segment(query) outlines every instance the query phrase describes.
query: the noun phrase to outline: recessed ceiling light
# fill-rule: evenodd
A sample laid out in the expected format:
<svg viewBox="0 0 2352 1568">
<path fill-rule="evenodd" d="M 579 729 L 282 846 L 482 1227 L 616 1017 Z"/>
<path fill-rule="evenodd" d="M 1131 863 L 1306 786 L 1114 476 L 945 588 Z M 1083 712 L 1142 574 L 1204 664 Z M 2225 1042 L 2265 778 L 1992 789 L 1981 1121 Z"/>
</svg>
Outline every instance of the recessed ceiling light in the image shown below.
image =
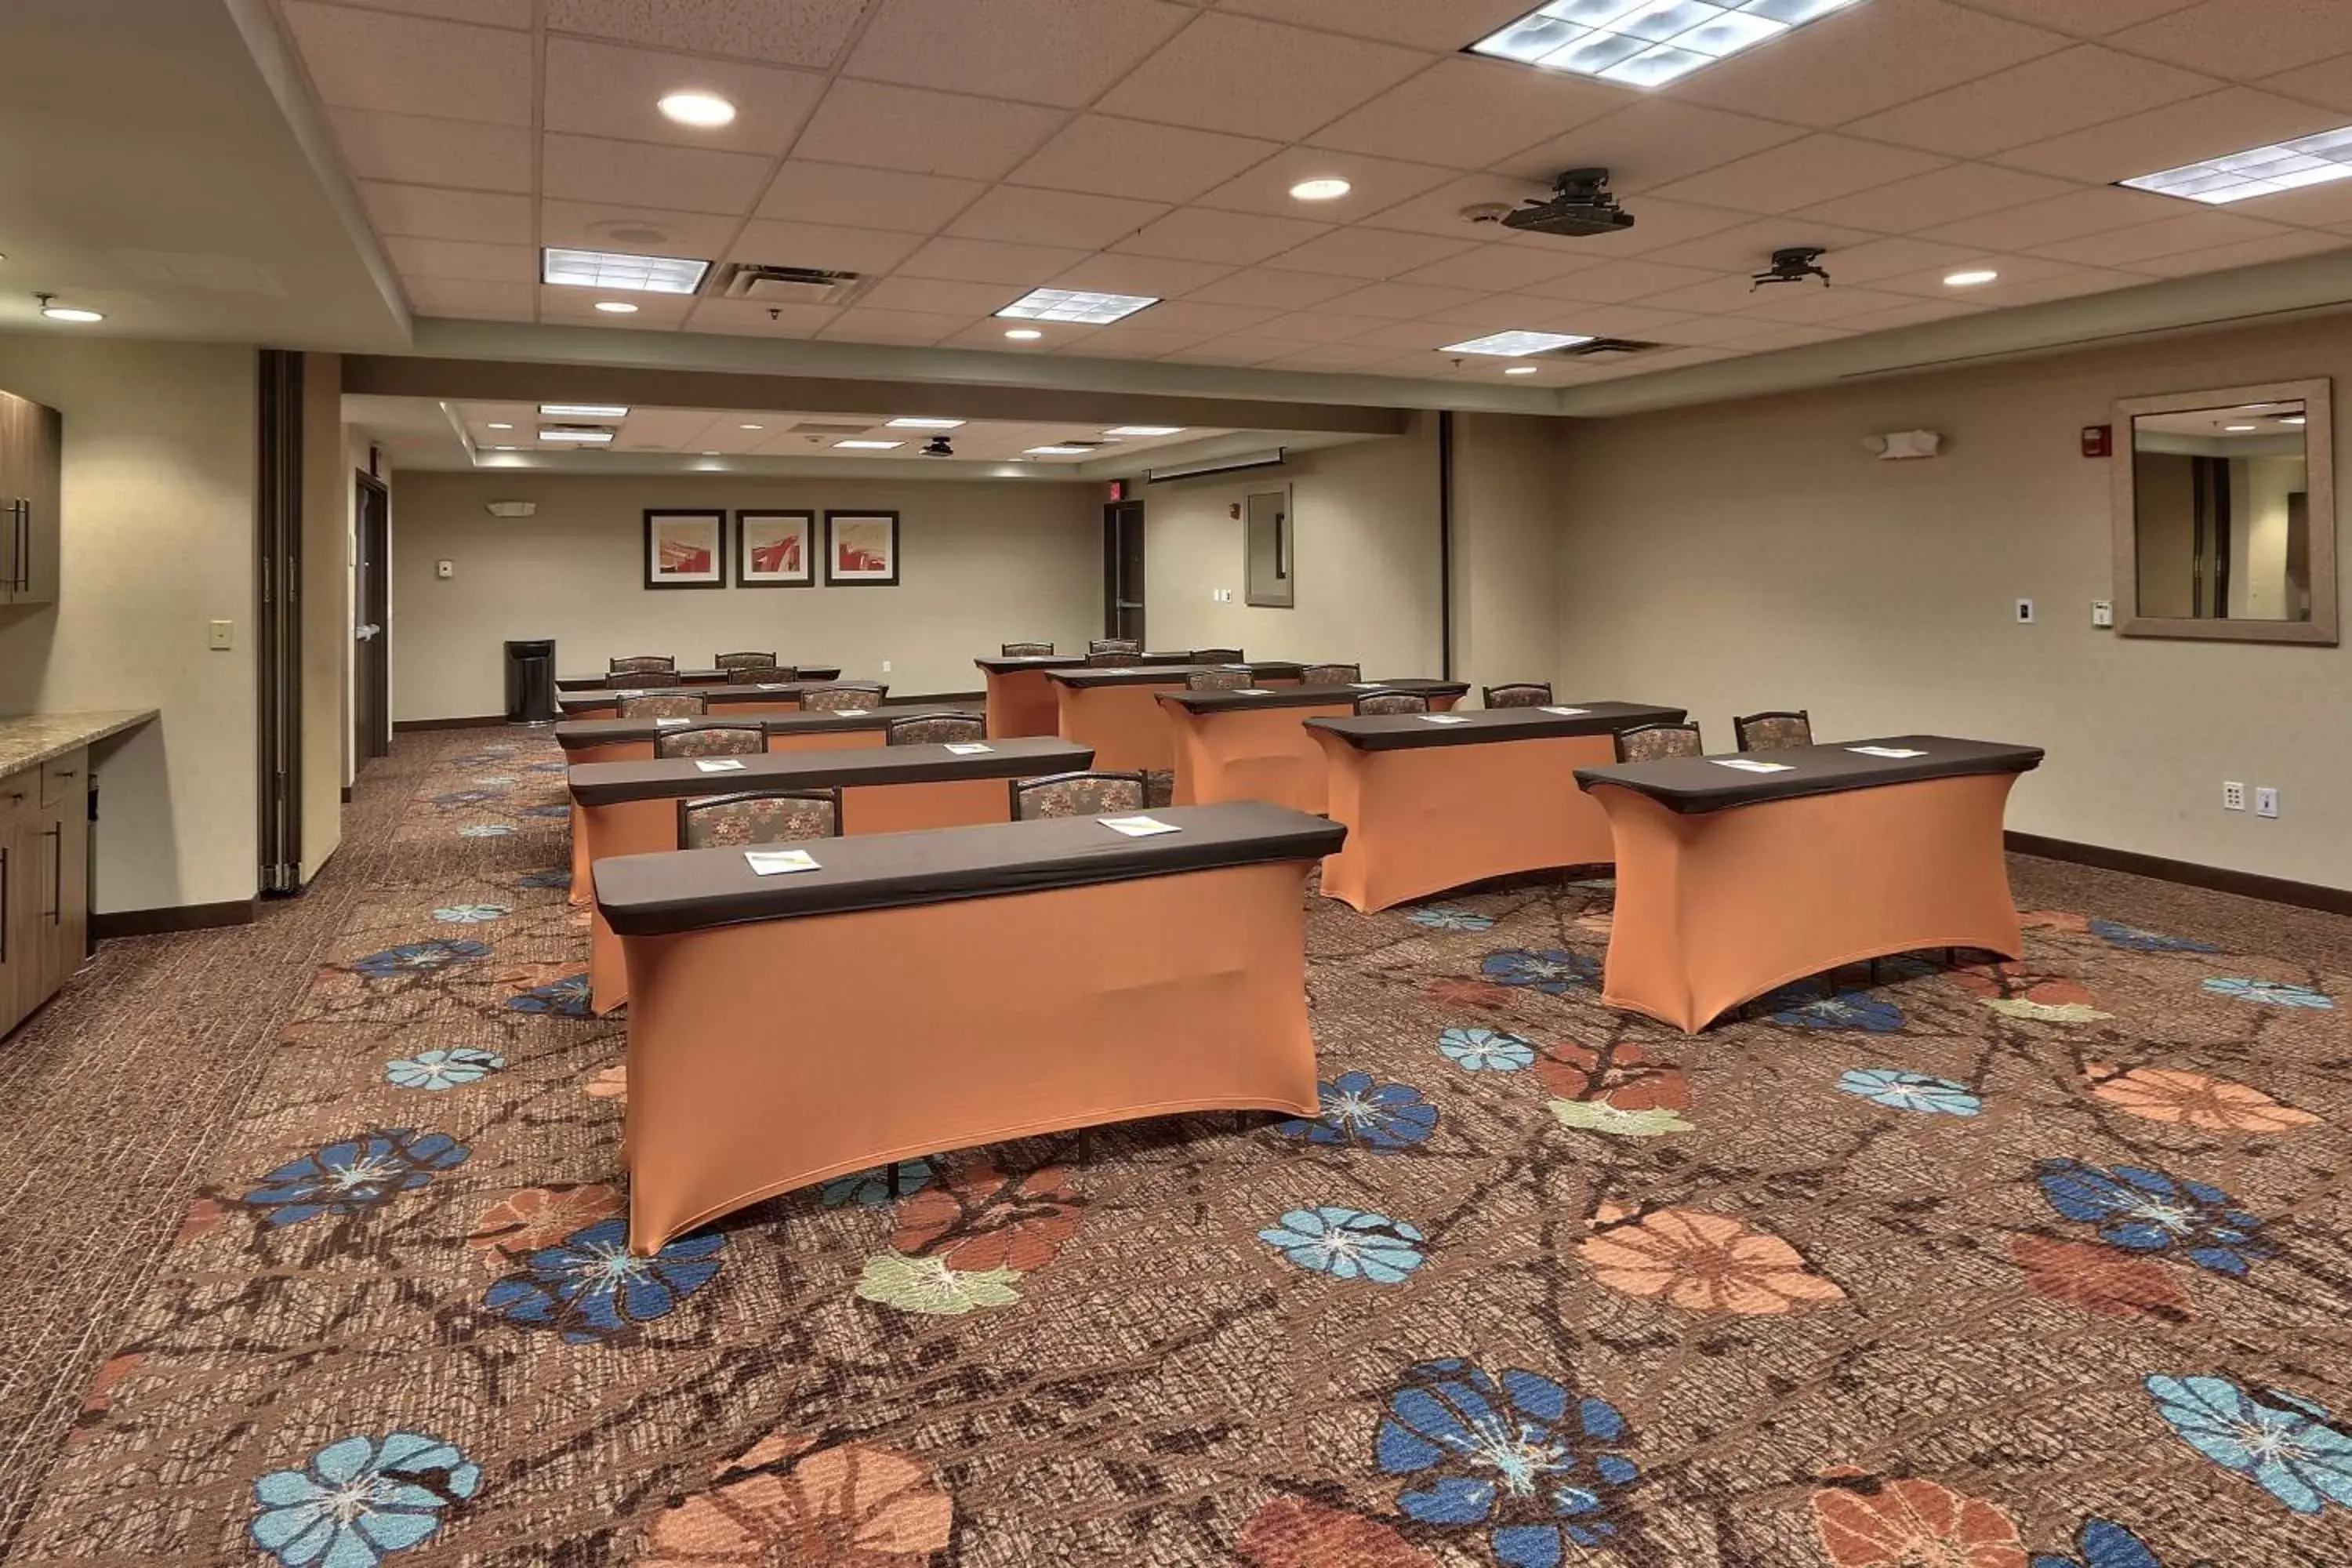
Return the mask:
<svg viewBox="0 0 2352 1568">
<path fill-rule="evenodd" d="M 1037 289 L 994 313 L 999 317 L 1100 325 L 1116 322 L 1160 301 L 1158 298 L 1058 289 Z"/>
<path fill-rule="evenodd" d="M 746 423 L 739 425 L 740 431 L 755 432 L 763 431 L 765 427 L 763 425 L 755 423 Z"/>
<path fill-rule="evenodd" d="M 666 117 L 677 123 L 698 128 L 718 128 L 732 123 L 737 114 L 735 105 L 715 93 L 698 90 L 677 90 L 666 95 L 658 100 L 658 108 Z"/>
<path fill-rule="evenodd" d="M 618 300 L 600 300 L 595 303 L 594 310 L 600 312 L 621 315 L 637 313 L 639 307 L 634 303 Z"/>
<path fill-rule="evenodd" d="M 1470 47 L 1471 52 L 1637 87 L 1656 87 L 1769 40 L 1814 19 L 1855 4 L 1854 0 L 1553 0 Z"/>
<path fill-rule="evenodd" d="M 859 450 L 885 450 L 895 449 L 902 446 L 903 442 L 892 440 L 861 439 L 843 439 L 832 443 L 835 448 Z"/>
<path fill-rule="evenodd" d="M 1540 367 L 1528 364 L 1518 364 L 1505 367 L 1504 374 L 1510 375 L 1526 375 L 1538 374 Z"/>
<path fill-rule="evenodd" d="M 2275 144 L 2267 145 L 2119 182 L 2123 186 L 2210 205 L 2222 205 L 2352 177 L 2352 126 Z"/>
<path fill-rule="evenodd" d="M 717 450 L 706 450 L 700 454 L 707 458 L 713 458 L 721 456 L 720 452 Z"/>
<path fill-rule="evenodd" d="M 707 260 L 556 247 L 543 250 L 542 280 L 546 284 L 691 296 L 699 287 L 711 264 Z"/>
<path fill-rule="evenodd" d="M 53 295 L 43 293 L 35 296 L 40 306 L 40 313 L 47 319 L 62 322 L 82 324 L 100 322 L 105 319 L 101 312 L 87 309 L 56 305 Z"/>
<path fill-rule="evenodd" d="M 624 419 L 631 410 L 625 405 L 554 404 L 539 405 L 539 413 L 542 417 L 560 419 L 569 418 L 588 419 Z"/>
<path fill-rule="evenodd" d="M 1317 202 L 1333 200 L 1349 195 L 1352 188 L 1350 182 L 1339 177 L 1319 177 L 1301 181 L 1289 187 L 1289 195 L 1296 199 L 1307 202 Z"/>
<path fill-rule="evenodd" d="M 1590 335 L 1582 335 L 1522 331 L 1510 331 L 1445 346 L 1443 352 L 1515 357 L 1522 357 L 1592 341 Z"/>
<path fill-rule="evenodd" d="M 1041 331 L 1034 329 L 1011 329 L 1003 334 L 1009 340 L 1019 342 L 1028 342 L 1041 340 L 1045 334 Z"/>
<path fill-rule="evenodd" d="M 2260 427 L 2254 425 L 2230 425 L 2223 427 L 2227 433 L 2257 433 Z"/>
<path fill-rule="evenodd" d="M 1088 456 L 1094 449 L 1088 447 L 1058 445 L 1047 445 L 1026 449 L 1025 456 Z"/>
<path fill-rule="evenodd" d="M 1103 433 L 1110 437 L 1152 437 L 1171 436 L 1182 433 L 1188 427 L 1141 425 L 1126 425 L 1108 428 Z"/>
<path fill-rule="evenodd" d="M 922 416 L 906 416 L 890 419 L 887 423 L 890 427 L 903 428 L 948 430 L 961 427 L 966 422 L 962 419 Z"/>
<path fill-rule="evenodd" d="M 1947 275 L 1943 280 L 1947 286 L 1957 288 L 1975 287 L 1991 283 L 1999 279 L 2000 273 L 1996 270 L 1985 268 L 1957 271 Z"/>
<path fill-rule="evenodd" d="M 614 441 L 614 433 L 608 430 L 594 430 L 553 428 L 538 431 L 538 438 L 543 442 L 582 445 L 604 445 Z"/>
</svg>

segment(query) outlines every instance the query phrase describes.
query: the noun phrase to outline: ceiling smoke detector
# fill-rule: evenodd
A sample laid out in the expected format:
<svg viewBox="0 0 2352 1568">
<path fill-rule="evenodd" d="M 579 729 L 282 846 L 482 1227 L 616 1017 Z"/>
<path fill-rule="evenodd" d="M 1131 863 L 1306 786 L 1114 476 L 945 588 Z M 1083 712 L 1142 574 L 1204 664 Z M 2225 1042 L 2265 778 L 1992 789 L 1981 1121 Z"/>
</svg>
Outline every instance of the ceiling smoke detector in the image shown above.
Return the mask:
<svg viewBox="0 0 2352 1568">
<path fill-rule="evenodd" d="M 1767 285 L 1787 283 L 1801 284 L 1810 279 L 1818 278 L 1825 288 L 1832 285 L 1831 274 L 1818 263 L 1827 249 L 1818 247 L 1792 247 L 1774 250 L 1768 269 L 1751 276 L 1751 292 Z"/>
<path fill-rule="evenodd" d="M 1618 233 L 1634 226 L 1636 217 L 1622 209 L 1615 195 L 1607 189 L 1611 172 L 1603 167 L 1582 167 L 1564 171 L 1555 177 L 1553 196 L 1548 201 L 1529 201 L 1515 210 L 1504 212 L 1496 221 L 1514 230 L 1566 237 L 1588 237 Z M 1465 212 L 1467 216 L 1487 209 L 1473 208 Z"/>
</svg>

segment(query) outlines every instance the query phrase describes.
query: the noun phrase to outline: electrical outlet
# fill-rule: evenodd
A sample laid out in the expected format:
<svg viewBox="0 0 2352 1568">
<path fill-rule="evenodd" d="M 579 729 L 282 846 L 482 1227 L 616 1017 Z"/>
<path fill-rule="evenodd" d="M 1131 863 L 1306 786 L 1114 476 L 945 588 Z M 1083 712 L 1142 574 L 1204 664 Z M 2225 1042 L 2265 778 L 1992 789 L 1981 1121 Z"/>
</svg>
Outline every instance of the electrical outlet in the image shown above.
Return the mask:
<svg viewBox="0 0 2352 1568">
<path fill-rule="evenodd" d="M 220 619 L 210 621 L 208 634 L 208 648 L 215 650 L 230 650 L 233 647 L 233 624 L 230 620 Z"/>
<path fill-rule="evenodd" d="M 2015 601 L 2015 619 L 2018 625 L 2032 625 L 2035 619 L 2034 605 L 2032 599 L 2021 597 Z"/>
<path fill-rule="evenodd" d="M 454 561 L 446 559 L 442 559 L 436 562 L 436 575 L 437 579 L 447 580 L 454 578 Z"/>
<path fill-rule="evenodd" d="M 2225 781 L 2222 786 L 2222 804 L 2224 810 L 2242 811 L 2246 807 L 2245 787 L 2242 782 Z"/>
<path fill-rule="evenodd" d="M 893 662 L 887 658 L 881 661 L 881 672 L 887 675 L 893 672 Z"/>
<path fill-rule="evenodd" d="M 2092 625 L 2098 628 L 2111 628 L 2114 625 L 2114 606 L 2111 601 L 2094 601 L 2092 605 Z"/>
<path fill-rule="evenodd" d="M 2258 816 L 2268 818 L 2276 818 L 2280 816 L 2280 801 L 2278 790 L 2274 787 L 2258 786 L 2255 792 L 2255 810 Z"/>
</svg>

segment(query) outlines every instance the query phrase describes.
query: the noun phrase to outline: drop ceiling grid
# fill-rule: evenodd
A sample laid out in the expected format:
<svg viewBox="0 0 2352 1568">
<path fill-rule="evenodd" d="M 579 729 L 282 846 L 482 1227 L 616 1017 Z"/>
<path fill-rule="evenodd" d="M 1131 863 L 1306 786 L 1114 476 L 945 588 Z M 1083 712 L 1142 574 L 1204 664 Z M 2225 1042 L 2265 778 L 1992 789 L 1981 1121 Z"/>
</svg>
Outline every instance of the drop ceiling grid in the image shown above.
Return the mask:
<svg viewBox="0 0 2352 1568">
<path fill-rule="evenodd" d="M 1038 31 L 1056 0 L 958 0 L 954 11 L 1029 26 L 1031 41 L 1069 67 L 1048 80 L 1023 59 L 933 60 L 911 40 L 939 35 L 947 0 L 712 0 L 693 8 L 701 42 L 751 36 L 778 12 L 855 14 L 819 68 L 631 36 L 614 0 L 546 0 L 530 35 L 530 248 L 513 244 L 513 210 L 468 187 L 446 148 L 487 138 L 448 136 L 427 181 L 364 181 L 368 205 L 422 312 L 577 322 L 533 287 L 538 246 L 577 240 L 594 216 L 648 212 L 708 241 L 715 258 L 812 263 L 845 254 L 884 280 L 846 312 L 791 311 L 778 326 L 736 301 L 698 300 L 682 321 L 628 321 L 638 328 L 1006 348 L 986 300 L 1126 266 L 1189 266 L 1147 291 L 1172 301 L 1121 328 L 1055 330 L 1032 353 L 1286 364 L 1412 375 L 1495 375 L 1492 364 L 1459 368 L 1411 328 L 1468 328 L 1549 300 L 1551 330 L 1628 330 L 1571 324 L 1577 309 L 1657 304 L 1664 341 L 1762 353 L 1800 331 L 1838 336 L 1902 324 L 1917 311 L 1870 299 L 1868 310 L 1742 296 L 1744 278 L 1776 243 L 1933 243 L 2008 275 L 1969 308 L 2021 303 L 2321 249 L 2352 236 L 2352 193 L 2305 192 L 2221 215 L 2105 186 L 2152 156 L 2147 128 L 2186 121 L 2199 157 L 2352 118 L 2325 65 L 2352 57 L 2352 5 L 2319 14 L 2284 0 L 1877 0 L 1652 94 L 1460 56 L 1412 0 L 1116 0 L 1119 47 Z M 660 79 L 666 59 L 809 79 L 805 112 L 762 153 L 707 149 L 640 110 L 641 140 L 604 122 L 592 147 L 549 116 L 551 46 L 604 50 L 610 69 Z M 952 81 L 951 110 L 1030 116 L 986 178 L 880 172 L 794 156 L 841 94 L 939 95 Z M 335 40 L 361 37 L 415 83 L 467 28 L 434 0 L 278 0 L 349 151 L 354 125 L 389 142 L 415 132 L 378 84 L 358 89 Z M 1455 224 L 1444 202 L 1473 187 L 1489 200 L 1534 192 L 1528 177 L 1576 156 L 1580 126 L 1616 164 L 1643 226 L 1596 241 L 1561 242 Z M 1301 64 L 1348 38 L 1346 79 L 1312 83 L 1316 124 L 1270 127 L 1255 107 L 1219 101 L 1201 38 L 1231 34 Z M 773 218 L 788 169 L 795 187 L 929 178 L 898 232 Z M 1332 224 L 1270 192 L 1286 168 L 1359 160 L 1392 201 Z M 723 209 L 678 221 L 674 207 L 560 198 L 548 190 L 551 148 L 608 181 L 634 162 L 647 171 L 638 194 Z M 2095 108 L 2041 121 L 2053 134 L 1968 156 L 1934 149 L 1982 142 L 1983 106 L 2060 99 L 2070 79 Z M 1230 298 L 1244 279 L 1290 274 L 1313 286 L 1247 322 L 1176 326 L 1183 305 Z M 1906 71 L 1904 102 L 1814 112 L 1837 83 Z M 2219 48 L 2218 37 L 2251 4 L 2291 45 Z M 1164 147 L 1149 195 L 1111 193 L 1121 160 L 1147 160 Z M 449 82 L 512 82 L 490 48 Z M 526 16 L 523 6 L 475 6 L 466 20 L 493 32 Z M 1666 142 L 1682 157 L 1669 177 L 1649 178 L 1643 147 Z M 1454 8 L 1470 27 L 1522 7 L 1481 0 Z M 1934 182 L 1954 190 L 1954 222 L 1909 192 Z M 1554 362 L 1531 381 L 1579 382 L 1595 368 Z M 1649 255 L 1663 270 L 1634 282 L 1610 268 Z M 491 121 L 516 118 L 512 104 L 457 105 Z M 1454 140 L 1433 153 L 1421 134 L 1434 116 Z M 1888 53 L 1900 28 L 1939 46 Z M 2000 225 L 2041 206 L 2046 231 Z M 2218 52 L 2237 77 L 2198 69 Z"/>
<path fill-rule="evenodd" d="M 541 416 L 537 404 L 465 402 L 449 405 L 478 452 L 509 446 L 523 451 L 556 451 L 563 447 L 536 439 L 538 429 L 559 424 L 611 425 L 617 433 L 610 450 L 742 457 L 823 457 L 853 463 L 867 457 L 901 458 L 914 456 L 935 436 L 947 435 L 960 461 L 1003 461 L 1022 458 L 1032 447 L 1074 441 L 1100 442 L 1116 423 L 968 420 L 953 431 L 890 427 L 892 415 L 633 406 L 620 421 Z M 1235 434 L 1230 427 L 1188 427 L 1171 436 L 1118 437 L 1115 447 L 1123 454 Z M 903 444 L 892 452 L 842 451 L 832 444 L 842 438 L 896 440 Z M 813 439 L 796 426 L 822 426 Z M 1041 462 L 1086 460 L 1041 458 Z"/>
</svg>

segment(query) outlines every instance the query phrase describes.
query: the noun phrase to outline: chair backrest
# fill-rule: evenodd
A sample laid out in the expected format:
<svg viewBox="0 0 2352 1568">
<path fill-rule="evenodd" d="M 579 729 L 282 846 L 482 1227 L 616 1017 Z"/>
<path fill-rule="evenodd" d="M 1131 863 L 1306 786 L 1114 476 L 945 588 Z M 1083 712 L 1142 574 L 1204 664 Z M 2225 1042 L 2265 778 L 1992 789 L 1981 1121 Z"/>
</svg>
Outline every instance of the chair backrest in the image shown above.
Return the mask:
<svg viewBox="0 0 2352 1568">
<path fill-rule="evenodd" d="M 797 679 L 797 671 L 794 668 L 768 664 L 764 665 L 740 665 L 727 668 L 726 673 L 729 683 L 789 683 Z"/>
<path fill-rule="evenodd" d="M 1622 763 L 1704 755 L 1705 749 L 1699 727 L 1694 724 L 1654 724 L 1619 731 L 1614 736 L 1616 759 Z"/>
<path fill-rule="evenodd" d="M 681 684 L 680 677 L 674 671 L 666 670 L 616 672 L 607 679 L 609 688 L 617 678 L 619 689 L 635 690 L 676 687 Z"/>
<path fill-rule="evenodd" d="M 1546 706 L 1553 702 L 1552 687 L 1549 683 L 1519 682 L 1483 688 L 1482 703 L 1486 709 L 1497 709 Z"/>
<path fill-rule="evenodd" d="M 1361 681 L 1360 665 L 1353 663 L 1325 663 L 1303 666 L 1300 684 L 1307 686 L 1349 685 Z"/>
<path fill-rule="evenodd" d="M 1087 657 L 1087 663 L 1089 667 L 1103 668 L 1123 667 L 1132 663 L 1136 656 L 1136 650 L 1130 649 L 1091 650 Z"/>
<path fill-rule="evenodd" d="M 1734 719 L 1737 745 L 1741 752 L 1808 747 L 1813 743 L 1807 711 L 1769 711 Z"/>
<path fill-rule="evenodd" d="M 707 710 L 706 699 L 699 693 L 675 692 L 624 696 L 617 699 L 614 710 L 619 718 L 666 718 L 703 716 Z"/>
<path fill-rule="evenodd" d="M 827 685 L 807 689 L 802 694 L 802 706 L 804 710 L 819 711 L 868 710 L 881 707 L 887 687 L 878 684 L 857 683 Z"/>
<path fill-rule="evenodd" d="M 1054 642 L 1029 641 L 1006 643 L 1001 646 L 1001 656 L 1008 658 L 1018 657 L 1050 656 L 1056 651 Z"/>
<path fill-rule="evenodd" d="M 1011 816 L 1013 821 L 1104 815 L 1146 810 L 1148 792 L 1146 778 L 1141 773 L 1110 772 L 1076 772 L 1010 782 Z"/>
<path fill-rule="evenodd" d="M 641 655 L 610 658 L 608 668 L 611 672 L 675 671 L 676 667 L 675 656 L 661 656 Z"/>
<path fill-rule="evenodd" d="M 924 714 L 891 720 L 886 729 L 886 744 L 890 746 L 979 742 L 985 739 L 985 721 L 976 717 L 956 714 Z"/>
<path fill-rule="evenodd" d="M 789 843 L 839 836 L 841 807 L 839 790 L 758 791 L 681 800 L 677 803 L 678 848 L 688 849 Z"/>
<path fill-rule="evenodd" d="M 1120 653 L 1130 654 L 1141 651 L 1140 640 L 1127 638 L 1097 638 L 1088 640 L 1088 654 L 1104 653 Z"/>
<path fill-rule="evenodd" d="M 1232 690 L 1250 688 L 1255 682 L 1252 674 L 1245 670 L 1207 669 L 1189 672 L 1185 678 L 1188 689 L 1196 691 L 1208 690 Z"/>
<path fill-rule="evenodd" d="M 765 731 L 756 726 L 714 726 L 666 732 L 654 737 L 654 756 L 658 760 L 762 754 L 767 750 Z"/>
<path fill-rule="evenodd" d="M 757 652 L 744 651 L 716 654 L 713 663 L 715 668 L 729 670 L 748 667 L 774 667 L 778 661 L 773 652 Z"/>
<path fill-rule="evenodd" d="M 1420 694 L 1388 689 L 1362 693 L 1354 701 L 1354 712 L 1358 715 L 1413 714 L 1430 712 L 1429 700 Z"/>
<path fill-rule="evenodd" d="M 1244 654 L 1241 648 L 1202 648 L 1192 650 L 1191 657 L 1192 662 L 1201 664 L 1222 663 L 1239 663 L 1244 661 Z"/>
</svg>

